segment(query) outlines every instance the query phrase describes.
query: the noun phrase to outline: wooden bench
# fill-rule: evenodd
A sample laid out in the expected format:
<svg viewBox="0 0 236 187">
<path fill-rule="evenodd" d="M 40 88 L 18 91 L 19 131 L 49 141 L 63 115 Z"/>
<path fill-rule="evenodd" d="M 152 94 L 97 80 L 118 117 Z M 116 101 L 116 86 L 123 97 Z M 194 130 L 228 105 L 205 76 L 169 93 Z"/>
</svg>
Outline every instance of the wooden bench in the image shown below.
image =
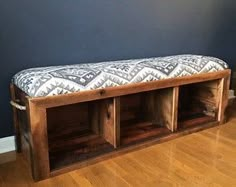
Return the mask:
<svg viewBox="0 0 236 187">
<path fill-rule="evenodd" d="M 227 106 L 230 74 L 230 69 L 223 69 L 218 71 L 202 73 L 191 75 L 122 85 L 118 86 L 108 87 L 50 96 L 32 97 L 20 88 L 13 82 L 10 87 L 14 116 L 16 147 L 17 152 L 22 152 L 28 163 L 31 168 L 32 174 L 35 181 L 44 179 L 115 156 L 128 151 L 165 141 L 187 134 L 211 127 L 219 125 L 224 123 L 224 112 Z"/>
</svg>

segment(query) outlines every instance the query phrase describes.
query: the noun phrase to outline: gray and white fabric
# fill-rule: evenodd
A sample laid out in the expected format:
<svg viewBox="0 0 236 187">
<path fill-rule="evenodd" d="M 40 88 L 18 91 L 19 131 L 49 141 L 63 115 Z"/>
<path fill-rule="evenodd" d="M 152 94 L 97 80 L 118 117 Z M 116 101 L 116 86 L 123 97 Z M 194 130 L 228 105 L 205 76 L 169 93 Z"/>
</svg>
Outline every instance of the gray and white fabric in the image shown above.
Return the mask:
<svg viewBox="0 0 236 187">
<path fill-rule="evenodd" d="M 86 90 L 91 90 L 101 88 L 111 87 L 133 83 L 144 82 L 165 79 L 209 72 L 213 72 L 223 70 L 228 68 L 228 65 L 223 61 L 217 58 L 197 55 L 179 55 L 175 56 L 171 56 L 154 58 L 138 59 L 105 62 L 70 65 L 35 68 L 28 69 L 18 72 L 13 78 L 13 83 L 27 94 L 32 97 L 48 96 L 55 95 L 64 94 Z"/>
</svg>

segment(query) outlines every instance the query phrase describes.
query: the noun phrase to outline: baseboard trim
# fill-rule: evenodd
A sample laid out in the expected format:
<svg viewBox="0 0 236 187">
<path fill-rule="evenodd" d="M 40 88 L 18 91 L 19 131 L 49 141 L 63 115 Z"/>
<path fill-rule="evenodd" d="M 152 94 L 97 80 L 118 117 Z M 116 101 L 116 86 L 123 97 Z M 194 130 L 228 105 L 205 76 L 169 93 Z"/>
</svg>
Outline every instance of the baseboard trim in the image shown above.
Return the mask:
<svg viewBox="0 0 236 187">
<path fill-rule="evenodd" d="M 0 154 L 8 152 L 16 150 L 15 149 L 15 145 L 14 136 L 8 136 L 10 137 L 0 138 Z"/>
</svg>

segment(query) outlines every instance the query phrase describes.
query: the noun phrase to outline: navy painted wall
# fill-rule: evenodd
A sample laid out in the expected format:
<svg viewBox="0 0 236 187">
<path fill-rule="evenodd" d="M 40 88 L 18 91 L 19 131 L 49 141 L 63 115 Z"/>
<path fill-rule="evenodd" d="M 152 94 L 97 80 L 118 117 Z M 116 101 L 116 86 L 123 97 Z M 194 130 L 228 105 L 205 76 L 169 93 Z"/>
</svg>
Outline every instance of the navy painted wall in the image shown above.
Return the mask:
<svg viewBox="0 0 236 187">
<path fill-rule="evenodd" d="M 30 67 L 98 61 L 123 59 L 158 56 L 175 54 L 190 53 L 212 55 L 222 58 L 229 62 L 231 66 L 236 62 L 235 43 L 236 45 L 236 0 L 230 0 L 114 0 L 42 0 L 38 1 L 28 0 L 0 0 L 0 61 L 1 65 L 0 82 L 0 137 L 8 136 L 13 134 L 11 114 L 11 109 L 9 105 L 9 86 L 10 80 L 13 74 L 22 69 Z"/>
</svg>

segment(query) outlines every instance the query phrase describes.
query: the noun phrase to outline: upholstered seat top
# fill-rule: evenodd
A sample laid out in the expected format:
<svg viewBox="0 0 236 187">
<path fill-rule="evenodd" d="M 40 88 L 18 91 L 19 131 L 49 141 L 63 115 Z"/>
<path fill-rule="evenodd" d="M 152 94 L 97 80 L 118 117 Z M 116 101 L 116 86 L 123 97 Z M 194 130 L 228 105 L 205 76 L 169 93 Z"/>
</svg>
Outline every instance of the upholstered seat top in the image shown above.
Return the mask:
<svg viewBox="0 0 236 187">
<path fill-rule="evenodd" d="M 110 87 L 134 83 L 165 79 L 209 72 L 213 72 L 223 70 L 228 68 L 228 65 L 223 61 L 217 58 L 197 55 L 179 55 L 175 56 L 171 56 L 154 58 L 137 59 L 129 60 L 114 61 L 95 63 L 79 64 L 73 65 L 55 66 L 35 68 L 28 69 L 18 72 L 13 78 L 13 83 L 31 97 L 37 97 L 64 94 L 86 90 L 91 90 L 101 88 Z"/>
</svg>

